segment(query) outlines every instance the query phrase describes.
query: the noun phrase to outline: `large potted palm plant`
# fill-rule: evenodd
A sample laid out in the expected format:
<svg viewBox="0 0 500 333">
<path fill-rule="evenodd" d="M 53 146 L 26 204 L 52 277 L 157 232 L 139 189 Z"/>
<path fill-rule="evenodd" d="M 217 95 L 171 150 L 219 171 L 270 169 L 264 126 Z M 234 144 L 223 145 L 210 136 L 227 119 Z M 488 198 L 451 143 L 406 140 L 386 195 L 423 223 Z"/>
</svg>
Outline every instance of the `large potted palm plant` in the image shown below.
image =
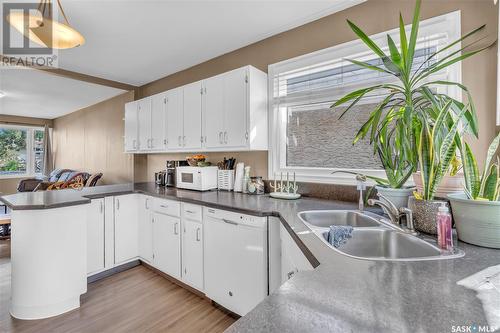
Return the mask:
<svg viewBox="0 0 500 333">
<path fill-rule="evenodd" d="M 446 121 L 441 130 L 451 122 L 457 121 L 461 123 L 468 134 L 478 137 L 478 123 L 474 105 L 468 89 L 460 83 L 433 79 L 433 75 L 444 70 L 450 66 L 474 55 L 491 45 L 474 50 L 470 50 L 471 46 L 477 43 L 476 40 L 462 46 L 462 42 L 468 41 L 485 27 L 481 26 L 428 56 L 421 64 L 415 64 L 415 53 L 417 46 L 419 26 L 421 0 L 417 0 L 415 7 L 409 39 L 406 32 L 404 23 L 401 13 L 399 19 L 399 35 L 400 45 L 399 49 L 391 36 L 387 35 L 387 52 L 375 43 L 365 32 L 352 22 L 348 20 L 349 25 L 353 31 L 376 56 L 380 58 L 383 65 L 375 66 L 369 63 L 356 60 L 346 59 L 352 63 L 369 70 L 387 74 L 389 78 L 386 84 L 379 84 L 354 91 L 337 100 L 331 107 L 335 108 L 341 105 L 348 104 L 341 117 L 363 99 L 374 94 L 385 96 L 370 114 L 369 118 L 359 130 L 354 139 L 354 143 L 369 136 L 370 144 L 375 145 L 375 151 L 379 151 L 380 146 L 384 144 L 391 144 L 395 150 L 399 150 L 403 147 L 410 147 L 404 154 L 413 172 L 417 171 L 419 155 L 420 130 L 425 123 L 428 131 L 432 130 L 436 116 L 433 104 L 436 99 L 446 107 Z M 465 93 L 467 102 L 464 103 L 446 94 L 441 93 L 438 88 L 451 86 L 457 87 Z M 388 178 L 388 185 L 397 190 L 404 186 L 405 182 L 391 182 Z M 393 139 L 397 133 L 398 138 L 389 141 L 383 140 L 384 131 L 389 131 Z M 433 188 L 437 187 L 444 177 L 438 177 L 433 180 Z"/>
<path fill-rule="evenodd" d="M 500 144 L 500 133 L 491 143 L 487 152 L 484 169 L 480 175 L 476 160 L 468 144 L 461 142 L 461 153 L 464 160 L 465 190 L 463 193 L 451 194 L 448 195 L 451 205 L 459 239 L 466 242 L 477 245 L 494 248 L 500 248 L 500 156 L 494 163 L 494 157 Z"/>
</svg>

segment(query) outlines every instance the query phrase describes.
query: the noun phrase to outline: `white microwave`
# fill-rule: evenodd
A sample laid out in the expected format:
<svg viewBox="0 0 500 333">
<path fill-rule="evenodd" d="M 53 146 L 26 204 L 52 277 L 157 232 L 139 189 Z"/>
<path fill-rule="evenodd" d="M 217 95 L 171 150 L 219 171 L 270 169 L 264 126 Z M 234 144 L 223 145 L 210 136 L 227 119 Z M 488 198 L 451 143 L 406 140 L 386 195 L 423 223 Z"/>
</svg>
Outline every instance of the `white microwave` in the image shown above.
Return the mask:
<svg viewBox="0 0 500 333">
<path fill-rule="evenodd" d="M 202 191 L 206 191 L 217 188 L 217 175 L 218 167 L 214 166 L 204 167 L 199 167 L 183 166 L 176 168 L 176 187 L 186 189 Z"/>
</svg>

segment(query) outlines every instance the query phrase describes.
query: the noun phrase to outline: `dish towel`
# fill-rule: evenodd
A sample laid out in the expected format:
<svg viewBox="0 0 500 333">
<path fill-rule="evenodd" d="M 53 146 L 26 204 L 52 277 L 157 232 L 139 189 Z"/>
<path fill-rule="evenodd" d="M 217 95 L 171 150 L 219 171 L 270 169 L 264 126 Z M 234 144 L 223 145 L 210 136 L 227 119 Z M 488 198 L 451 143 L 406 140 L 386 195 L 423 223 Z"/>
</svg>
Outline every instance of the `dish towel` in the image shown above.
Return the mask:
<svg viewBox="0 0 500 333">
<path fill-rule="evenodd" d="M 333 225 L 329 227 L 329 231 L 324 233 L 325 238 L 330 244 L 336 248 L 337 248 L 341 245 L 346 243 L 348 238 L 352 238 L 353 227 L 351 226 L 343 226 Z"/>
</svg>

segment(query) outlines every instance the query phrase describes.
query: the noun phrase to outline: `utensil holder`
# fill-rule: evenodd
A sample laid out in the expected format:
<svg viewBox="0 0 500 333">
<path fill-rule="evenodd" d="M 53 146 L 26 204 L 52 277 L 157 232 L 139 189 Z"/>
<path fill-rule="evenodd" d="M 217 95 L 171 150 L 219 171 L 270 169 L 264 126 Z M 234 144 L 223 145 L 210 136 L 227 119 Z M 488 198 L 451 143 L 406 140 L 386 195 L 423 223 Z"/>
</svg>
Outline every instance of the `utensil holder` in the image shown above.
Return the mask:
<svg viewBox="0 0 500 333">
<path fill-rule="evenodd" d="M 218 173 L 218 189 L 220 190 L 224 190 L 231 191 L 234 189 L 235 175 L 235 170 L 220 170 L 219 168 Z"/>
</svg>

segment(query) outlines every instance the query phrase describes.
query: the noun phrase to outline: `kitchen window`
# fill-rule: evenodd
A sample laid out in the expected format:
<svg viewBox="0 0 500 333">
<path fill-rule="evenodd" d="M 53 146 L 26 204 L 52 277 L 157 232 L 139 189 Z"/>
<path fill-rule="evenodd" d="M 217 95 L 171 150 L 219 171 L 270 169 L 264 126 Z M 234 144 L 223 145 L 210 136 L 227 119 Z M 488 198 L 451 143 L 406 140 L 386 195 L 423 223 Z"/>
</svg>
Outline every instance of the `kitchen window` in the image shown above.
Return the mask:
<svg viewBox="0 0 500 333">
<path fill-rule="evenodd" d="M 0 125 L 0 178 L 14 178 L 38 175 L 43 174 L 44 142 L 44 128 L 25 127 L 5 125 Z"/>
<path fill-rule="evenodd" d="M 352 144 L 355 135 L 376 105 L 385 96 L 371 95 L 339 119 L 340 115 L 347 105 L 333 110 L 329 108 L 337 99 L 354 90 L 379 83 L 387 83 L 394 78 L 385 73 L 370 71 L 346 61 L 345 58 L 363 61 L 376 66 L 381 65 L 380 60 L 359 40 L 350 42 L 271 65 L 268 70 L 269 86 L 270 133 L 269 172 L 270 179 L 281 172 L 296 172 L 298 180 L 302 181 L 353 184 L 353 176 L 341 174 L 330 175 L 332 171 L 341 169 L 361 172 L 382 177 L 386 176 L 376 154 L 374 155 L 373 147 L 366 140 Z M 460 11 L 421 21 L 416 56 L 413 67 L 415 71 L 429 55 L 460 38 Z M 459 63 L 428 79 L 432 80 L 440 79 L 461 82 L 461 68 Z M 386 46 L 387 33 L 398 43 L 399 39 L 398 29 L 371 36 L 377 45 Z M 461 92 L 453 86 L 443 91 L 460 100 Z M 442 52 L 441 57 L 445 56 L 453 50 Z M 407 25 L 408 35 L 411 28 Z"/>
</svg>

